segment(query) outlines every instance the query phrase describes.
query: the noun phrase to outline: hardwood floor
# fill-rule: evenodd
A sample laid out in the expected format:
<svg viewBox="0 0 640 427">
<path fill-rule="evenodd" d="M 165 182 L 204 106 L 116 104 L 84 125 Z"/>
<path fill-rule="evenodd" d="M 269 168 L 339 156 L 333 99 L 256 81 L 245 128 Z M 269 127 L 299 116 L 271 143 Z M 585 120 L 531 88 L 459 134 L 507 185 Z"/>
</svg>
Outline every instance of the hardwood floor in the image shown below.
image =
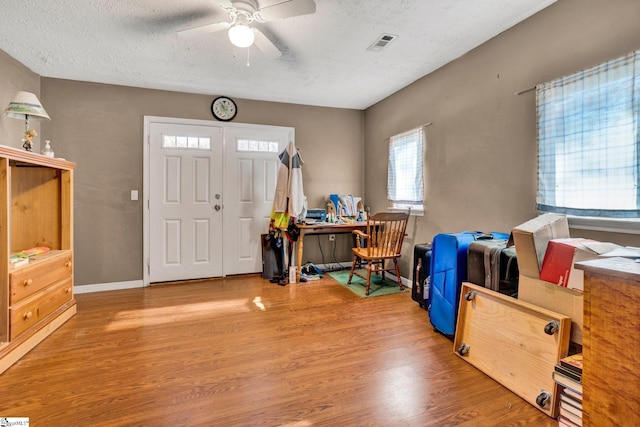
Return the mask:
<svg viewBox="0 0 640 427">
<path fill-rule="evenodd" d="M 452 353 L 452 342 L 432 330 L 426 312 L 411 300 L 409 293 L 361 299 L 328 277 L 319 281 L 281 287 L 255 276 L 248 276 L 185 284 L 77 295 L 78 314 L 1 376 L 0 417 L 29 417 L 32 426 L 469 426 L 558 426 L 556 422 Z"/>
</svg>

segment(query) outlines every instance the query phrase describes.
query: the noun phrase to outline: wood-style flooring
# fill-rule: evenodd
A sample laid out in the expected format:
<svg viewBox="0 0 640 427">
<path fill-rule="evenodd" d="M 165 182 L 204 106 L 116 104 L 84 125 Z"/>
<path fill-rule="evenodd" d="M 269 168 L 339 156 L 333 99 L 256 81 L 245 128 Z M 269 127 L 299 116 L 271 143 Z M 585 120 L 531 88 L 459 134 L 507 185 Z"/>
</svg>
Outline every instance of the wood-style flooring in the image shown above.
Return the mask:
<svg viewBox="0 0 640 427">
<path fill-rule="evenodd" d="M 433 331 L 425 311 L 412 301 L 409 293 L 361 299 L 327 276 L 323 280 L 281 287 L 255 275 L 190 283 L 77 295 L 78 314 L 0 376 L 0 417 L 28 417 L 32 426 L 290 426 L 554 426 L 558 423 L 454 354 L 452 341 Z"/>
</svg>

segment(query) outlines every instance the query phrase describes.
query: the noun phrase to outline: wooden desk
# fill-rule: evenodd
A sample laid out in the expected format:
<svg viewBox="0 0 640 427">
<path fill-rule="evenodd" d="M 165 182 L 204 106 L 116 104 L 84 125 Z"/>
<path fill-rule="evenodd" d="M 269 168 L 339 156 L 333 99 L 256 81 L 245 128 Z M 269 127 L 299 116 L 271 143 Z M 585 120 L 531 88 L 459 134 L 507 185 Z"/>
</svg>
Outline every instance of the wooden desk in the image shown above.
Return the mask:
<svg viewBox="0 0 640 427">
<path fill-rule="evenodd" d="M 298 224 L 299 232 L 299 236 L 297 242 L 297 253 L 296 257 L 297 269 L 296 276 L 299 280 L 301 270 L 303 255 L 304 236 L 307 234 L 351 234 L 353 230 L 366 230 L 366 221 L 361 222 L 340 224 L 331 223 L 303 224 Z"/>
<path fill-rule="evenodd" d="M 584 270 L 584 313 L 583 368 L 582 380 L 583 388 L 583 426 L 640 426 L 640 414 L 637 409 L 640 398 L 640 369 L 637 363 L 638 354 L 640 350 L 640 318 L 637 313 L 640 302 L 640 264 L 629 259 L 613 258 L 600 258 L 595 260 L 576 263 L 576 268 Z"/>
</svg>

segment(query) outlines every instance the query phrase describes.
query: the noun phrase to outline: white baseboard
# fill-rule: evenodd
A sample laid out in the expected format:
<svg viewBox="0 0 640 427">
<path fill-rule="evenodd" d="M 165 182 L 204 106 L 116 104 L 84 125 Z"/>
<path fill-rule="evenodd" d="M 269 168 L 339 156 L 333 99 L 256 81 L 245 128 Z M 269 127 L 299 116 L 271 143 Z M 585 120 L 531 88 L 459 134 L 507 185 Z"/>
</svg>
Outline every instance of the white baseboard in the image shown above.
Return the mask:
<svg viewBox="0 0 640 427">
<path fill-rule="evenodd" d="M 134 281 L 106 283 L 88 285 L 84 285 L 74 286 L 74 294 L 98 292 L 116 290 L 128 289 L 137 288 L 141 288 L 145 286 L 142 280 L 136 280 Z"/>
</svg>

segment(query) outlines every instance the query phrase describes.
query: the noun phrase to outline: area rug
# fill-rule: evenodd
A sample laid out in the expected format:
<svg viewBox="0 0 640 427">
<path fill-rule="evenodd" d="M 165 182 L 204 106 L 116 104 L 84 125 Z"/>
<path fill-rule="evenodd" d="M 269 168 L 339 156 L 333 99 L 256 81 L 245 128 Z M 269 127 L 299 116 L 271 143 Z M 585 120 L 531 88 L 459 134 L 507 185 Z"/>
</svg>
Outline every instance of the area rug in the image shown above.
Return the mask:
<svg viewBox="0 0 640 427">
<path fill-rule="evenodd" d="M 396 294 L 401 293 L 408 292 L 408 288 L 399 289 L 398 283 L 388 279 L 383 280 L 381 276 L 377 275 L 372 275 L 369 296 L 365 295 L 366 285 L 366 281 L 358 276 L 353 276 L 351 284 L 347 285 L 350 270 L 341 270 L 343 271 L 330 272 L 328 275 L 354 293 L 363 298 Z M 367 274 L 365 269 L 356 270 L 362 274 Z"/>
</svg>

